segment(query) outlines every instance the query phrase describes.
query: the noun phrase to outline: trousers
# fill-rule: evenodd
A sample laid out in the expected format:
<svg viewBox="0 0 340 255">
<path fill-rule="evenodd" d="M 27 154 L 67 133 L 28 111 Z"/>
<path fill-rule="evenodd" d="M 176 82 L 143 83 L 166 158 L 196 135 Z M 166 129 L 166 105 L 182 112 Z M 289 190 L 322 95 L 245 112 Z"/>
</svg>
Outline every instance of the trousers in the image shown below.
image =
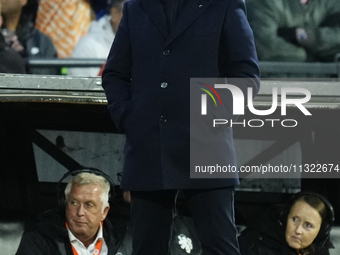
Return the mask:
<svg viewBox="0 0 340 255">
<path fill-rule="evenodd" d="M 224 188 L 195 190 L 182 190 L 186 203 L 194 222 L 199 240 L 201 241 L 202 255 L 240 255 L 239 247 L 236 235 L 237 233 L 234 214 L 234 187 L 228 187 Z M 161 190 L 159 191 L 131 191 L 131 217 L 133 245 L 133 255 L 167 255 L 171 238 L 174 212 L 178 190 Z"/>
</svg>

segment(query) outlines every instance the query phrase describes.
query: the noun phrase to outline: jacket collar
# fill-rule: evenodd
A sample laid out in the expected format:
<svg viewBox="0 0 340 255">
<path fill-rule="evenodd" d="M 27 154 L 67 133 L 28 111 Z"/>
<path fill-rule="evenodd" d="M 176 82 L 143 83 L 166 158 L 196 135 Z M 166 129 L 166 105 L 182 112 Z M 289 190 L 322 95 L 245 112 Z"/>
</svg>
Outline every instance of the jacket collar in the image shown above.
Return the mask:
<svg viewBox="0 0 340 255">
<path fill-rule="evenodd" d="M 166 24 L 166 19 L 163 8 L 162 1 L 158 0 L 159 1 L 151 0 L 142 0 L 141 3 L 142 7 L 146 13 L 167 40 L 165 46 L 169 45 L 175 39 L 191 24 L 210 6 L 212 0 L 191 0 L 186 3 L 183 8 L 176 22 L 175 27 L 172 32 L 168 35 L 168 30 Z"/>
<path fill-rule="evenodd" d="M 59 209 L 52 209 L 40 215 L 38 223 L 34 226 L 30 226 L 35 229 L 39 232 L 54 242 L 61 255 L 68 255 L 73 254 L 71 245 L 67 230 L 65 224 L 65 217 L 64 213 L 59 211 Z M 113 227 L 111 220 L 107 217 L 103 222 L 103 232 L 102 234 L 108 248 L 108 255 L 112 255 L 116 254 L 117 250 L 121 243 L 125 234 L 126 229 L 124 223 L 122 226 L 118 226 Z"/>
<path fill-rule="evenodd" d="M 141 3 L 143 9 L 156 26 L 160 31 L 166 39 L 168 36 L 168 32 L 166 24 L 166 18 L 163 7 L 162 2 L 158 0 L 142 0 Z"/>
</svg>

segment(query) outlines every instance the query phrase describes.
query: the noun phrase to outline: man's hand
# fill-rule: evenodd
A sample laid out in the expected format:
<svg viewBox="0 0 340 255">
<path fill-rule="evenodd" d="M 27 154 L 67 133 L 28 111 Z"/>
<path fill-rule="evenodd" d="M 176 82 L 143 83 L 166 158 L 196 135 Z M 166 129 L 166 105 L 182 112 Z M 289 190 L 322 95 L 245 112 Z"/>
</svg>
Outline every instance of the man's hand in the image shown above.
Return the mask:
<svg viewBox="0 0 340 255">
<path fill-rule="evenodd" d="M 12 49 L 17 52 L 20 52 L 24 50 L 24 48 L 20 43 L 17 37 L 18 36 L 14 36 L 12 39 L 12 43 L 10 44 Z"/>
<path fill-rule="evenodd" d="M 0 30 L 0 31 L 3 35 L 5 39 L 5 41 L 14 51 L 19 52 L 23 51 L 24 49 L 24 48 L 20 43 L 18 40 L 18 38 L 15 33 L 15 32 L 9 29 L 5 28 L 3 29 Z"/>
</svg>

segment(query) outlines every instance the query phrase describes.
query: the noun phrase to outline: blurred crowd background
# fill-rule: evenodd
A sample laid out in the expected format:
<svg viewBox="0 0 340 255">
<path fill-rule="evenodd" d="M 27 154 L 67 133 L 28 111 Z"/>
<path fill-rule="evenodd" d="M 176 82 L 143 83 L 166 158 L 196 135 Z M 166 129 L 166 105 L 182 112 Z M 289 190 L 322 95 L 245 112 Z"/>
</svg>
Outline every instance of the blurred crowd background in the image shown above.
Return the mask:
<svg viewBox="0 0 340 255">
<path fill-rule="evenodd" d="M 0 0 L 1 6 L 1 12 L 0 55 L 2 60 L 0 64 L 0 72 L 11 73 L 54 74 L 93 76 L 101 75 L 101 67 L 71 68 L 58 66 L 54 68 L 30 67 L 27 59 L 42 58 L 50 59 L 61 58 L 105 59 L 108 54 L 120 21 L 125 0 Z M 327 63 L 338 62 L 340 50 L 340 2 L 336 0 L 245 0 L 247 8 L 247 16 L 254 33 L 259 61 L 286 62 L 308 62 Z"/>
</svg>

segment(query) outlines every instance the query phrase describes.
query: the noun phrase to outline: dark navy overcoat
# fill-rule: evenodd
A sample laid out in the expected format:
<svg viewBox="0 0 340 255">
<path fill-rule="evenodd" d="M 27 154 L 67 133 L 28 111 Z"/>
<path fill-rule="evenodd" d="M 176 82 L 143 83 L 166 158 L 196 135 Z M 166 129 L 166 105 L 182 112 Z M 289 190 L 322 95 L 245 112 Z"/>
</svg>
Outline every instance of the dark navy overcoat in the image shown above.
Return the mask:
<svg viewBox="0 0 340 255">
<path fill-rule="evenodd" d="M 259 72 L 252 31 L 246 19 L 244 0 L 188 0 L 181 11 L 173 30 L 169 33 L 166 24 L 166 19 L 161 0 L 131 0 L 124 5 L 123 16 L 103 73 L 103 85 L 108 101 L 108 108 L 112 118 L 118 129 L 126 134 L 125 161 L 121 186 L 125 190 L 196 189 L 217 188 L 238 184 L 238 178 L 214 179 L 191 179 L 189 173 L 189 159 L 190 149 L 189 134 L 190 102 L 189 87 L 190 77 L 225 77 L 258 78 Z M 236 160 L 231 128 L 226 128 L 218 138 L 221 142 L 221 150 L 225 156 L 225 162 L 236 166 Z M 246 86 L 239 85 L 244 93 L 248 86 L 252 86 L 254 95 L 259 90 L 258 83 L 254 82 Z"/>
</svg>

